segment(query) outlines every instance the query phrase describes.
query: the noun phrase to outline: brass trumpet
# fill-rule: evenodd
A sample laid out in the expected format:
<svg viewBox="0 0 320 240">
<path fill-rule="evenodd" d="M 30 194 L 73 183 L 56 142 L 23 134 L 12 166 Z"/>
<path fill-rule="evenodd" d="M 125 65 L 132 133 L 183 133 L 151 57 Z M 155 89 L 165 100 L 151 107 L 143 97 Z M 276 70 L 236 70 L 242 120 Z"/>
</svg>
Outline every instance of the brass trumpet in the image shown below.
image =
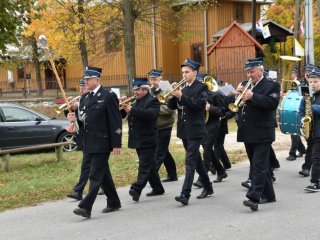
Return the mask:
<svg viewBox="0 0 320 240">
<path fill-rule="evenodd" d="M 184 84 L 186 83 L 186 79 L 183 79 L 175 85 L 167 94 L 163 95 L 161 95 L 157 97 L 159 102 L 162 104 L 166 104 L 166 103 L 168 100 L 171 94 L 179 88 Z"/>
<path fill-rule="evenodd" d="M 126 107 L 124 106 L 129 106 L 133 104 L 133 103 L 136 99 L 136 98 L 135 94 L 134 96 L 132 96 L 122 102 L 119 103 L 119 110 L 122 110 Z"/>
<path fill-rule="evenodd" d="M 244 88 L 242 92 L 236 99 L 234 103 L 230 103 L 228 106 L 231 111 L 234 112 L 238 112 L 239 108 L 243 106 L 245 102 L 246 101 L 242 99 L 243 96 L 246 91 L 252 88 L 252 79 L 250 78 Z"/>
<path fill-rule="evenodd" d="M 62 111 L 66 109 L 69 105 L 71 103 L 76 101 L 80 99 L 81 95 L 78 96 L 72 99 L 66 103 L 63 104 L 58 107 L 56 107 L 55 112 L 59 115 L 60 115 Z"/>
</svg>

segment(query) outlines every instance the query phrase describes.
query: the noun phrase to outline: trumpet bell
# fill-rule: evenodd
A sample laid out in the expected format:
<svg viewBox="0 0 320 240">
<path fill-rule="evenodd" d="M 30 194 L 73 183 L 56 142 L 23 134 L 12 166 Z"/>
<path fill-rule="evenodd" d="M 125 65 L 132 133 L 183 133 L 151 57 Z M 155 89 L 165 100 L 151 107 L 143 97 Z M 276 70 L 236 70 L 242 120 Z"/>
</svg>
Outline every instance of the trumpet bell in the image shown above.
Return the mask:
<svg viewBox="0 0 320 240">
<path fill-rule="evenodd" d="M 229 109 L 233 112 L 238 112 L 239 110 L 238 106 L 234 103 L 230 103 L 228 106 Z"/>
</svg>

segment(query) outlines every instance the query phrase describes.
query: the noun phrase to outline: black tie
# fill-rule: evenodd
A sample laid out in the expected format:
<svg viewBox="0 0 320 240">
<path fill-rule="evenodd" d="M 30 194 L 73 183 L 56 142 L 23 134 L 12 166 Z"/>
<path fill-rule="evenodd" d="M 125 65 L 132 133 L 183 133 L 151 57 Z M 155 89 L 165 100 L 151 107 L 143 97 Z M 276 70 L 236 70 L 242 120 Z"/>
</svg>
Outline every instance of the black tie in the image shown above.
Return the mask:
<svg viewBox="0 0 320 240">
<path fill-rule="evenodd" d="M 94 95 L 94 92 L 90 92 L 89 96 L 89 100 L 91 100 Z"/>
</svg>

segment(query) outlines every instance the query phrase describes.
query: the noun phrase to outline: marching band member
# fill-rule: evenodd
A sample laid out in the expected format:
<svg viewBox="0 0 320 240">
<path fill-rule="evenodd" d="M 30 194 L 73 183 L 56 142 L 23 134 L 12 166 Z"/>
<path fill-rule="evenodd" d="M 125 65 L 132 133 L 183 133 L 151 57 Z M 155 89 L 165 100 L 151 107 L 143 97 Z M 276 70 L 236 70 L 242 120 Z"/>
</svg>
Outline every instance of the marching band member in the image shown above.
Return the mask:
<svg viewBox="0 0 320 240">
<path fill-rule="evenodd" d="M 155 164 L 156 168 L 158 171 L 163 163 L 167 172 L 167 178 L 163 179 L 162 182 L 169 182 L 178 180 L 177 176 L 176 165 L 174 159 L 171 154 L 169 150 L 170 139 L 175 116 L 175 111 L 168 108 L 168 106 L 163 103 L 160 107 L 160 111 L 157 119 L 158 139 Z M 166 94 L 166 92 L 160 88 L 159 84 L 162 77 L 162 70 L 152 69 L 149 73 L 149 82 L 152 87 L 151 92 L 155 97 Z"/>
<path fill-rule="evenodd" d="M 307 177 L 310 175 L 310 171 L 312 166 L 312 162 L 311 157 L 312 151 L 313 139 L 311 136 L 307 141 L 307 147 L 306 151 L 305 160 L 303 164 L 302 165 L 302 169 L 303 170 L 299 171 L 299 174 L 305 177 Z M 309 79 L 308 76 L 310 72 L 317 69 L 318 68 L 314 65 L 311 65 L 309 64 L 305 66 L 304 76 L 304 80 L 302 84 L 301 85 L 305 86 L 309 86 L 308 79 Z"/>
<path fill-rule="evenodd" d="M 305 153 L 306 155 L 306 150 L 304 145 L 302 141 L 301 142 L 301 137 L 298 135 L 291 134 L 291 147 L 289 151 L 289 155 L 286 159 L 290 161 L 296 160 L 297 157 L 302 157 Z M 298 80 L 298 68 L 294 68 L 292 71 L 291 76 L 291 80 Z M 298 150 L 299 154 L 297 155 L 296 153 Z"/>
<path fill-rule="evenodd" d="M 90 171 L 90 163 L 91 165 L 90 159 L 87 155 L 83 153 L 83 157 L 81 165 L 81 170 L 79 180 L 77 184 L 73 187 L 73 192 L 67 194 L 67 197 L 72 198 L 78 200 L 82 200 L 82 197 L 83 191 L 88 180 Z M 75 115 L 73 111 L 72 113 L 68 113 L 67 117 L 70 122 L 72 122 L 77 121 L 79 126 L 79 132 L 76 136 L 77 149 L 82 150 L 83 150 L 83 130 L 84 132 L 83 122 L 79 120 L 79 116 L 75 117 Z M 85 85 L 85 80 L 81 78 L 79 85 L 79 90 L 81 95 L 85 95 L 88 91 Z M 79 103 L 72 102 L 71 109 L 75 110 L 79 107 Z"/>
<path fill-rule="evenodd" d="M 194 179 L 195 169 L 201 177 L 204 188 L 201 194 L 196 198 L 201 199 L 213 194 L 214 192 L 206 170 L 202 161 L 199 149 L 202 140 L 207 134 L 207 130 L 205 124 L 205 109 L 208 93 L 208 89 L 206 85 L 196 80 L 196 76 L 200 67 L 199 63 L 189 59 L 187 59 L 181 66 L 183 77 L 182 81 L 186 81 L 186 86 L 182 89 L 177 89 L 171 93 L 174 97 L 168 100 L 168 107 L 171 109 L 178 109 L 177 137 L 182 139 L 183 144 L 186 151 L 186 158 L 185 162 L 186 166 L 186 171 L 184 183 L 180 195 L 175 197 L 175 200 L 185 205 L 187 205 L 189 201 L 192 185 Z"/>
<path fill-rule="evenodd" d="M 220 124 L 220 118 L 224 116 L 225 109 L 224 108 L 224 101 L 222 95 L 218 92 L 208 91 L 208 96 L 206 106 L 206 110 L 209 115 L 208 119 L 206 123 L 206 127 L 209 134 L 203 139 L 203 158 L 205 166 L 207 171 L 209 171 L 211 164 L 212 164 L 217 173 L 217 179 L 213 181 L 216 183 L 220 182 L 228 176 L 224 168 L 216 154 L 217 148 L 218 150 L 217 142 L 219 134 Z M 199 80 L 203 81 L 207 74 L 198 74 L 197 77 Z M 195 184 L 200 182 L 202 187 L 201 177 L 200 176 Z"/>
<path fill-rule="evenodd" d="M 245 90 L 242 96 L 242 100 L 246 102 L 239 108 L 238 117 L 238 121 L 237 142 L 244 142 L 247 154 L 252 166 L 252 174 L 251 185 L 246 195 L 248 199 L 243 201 L 244 205 L 254 211 L 258 211 L 258 203 L 274 202 L 276 199 L 269 170 L 269 156 L 271 147 L 271 143 L 275 140 L 275 112 L 279 103 L 280 85 L 274 82 L 268 80 L 263 76 L 264 68 L 261 60 L 254 59 L 246 61 L 245 68 L 253 86 L 252 89 Z M 238 86 L 238 91 L 240 90 Z"/>
<path fill-rule="evenodd" d="M 310 186 L 305 187 L 305 191 L 310 192 L 316 192 L 320 191 L 320 69 L 315 69 L 308 74 L 308 79 L 309 85 L 312 89 L 314 95 L 313 96 L 310 103 L 311 106 L 307 106 L 305 98 L 302 101 L 300 106 L 299 113 L 305 113 L 306 108 L 310 112 L 311 122 L 311 131 L 312 141 L 311 158 L 312 164 L 311 173 Z"/>
<path fill-rule="evenodd" d="M 110 172 L 108 160 L 111 152 L 115 155 L 120 155 L 122 128 L 122 122 L 117 95 L 114 93 L 103 88 L 100 84 L 101 68 L 91 67 L 86 67 L 84 74 L 84 78 L 89 92 L 82 96 L 80 100 L 80 105 L 77 113 L 84 124 L 83 143 L 83 151 L 91 163 L 89 177 L 90 183 L 89 192 L 81 201 L 78 208 L 74 209 L 74 213 L 83 217 L 90 218 L 92 207 L 97 196 L 100 186 L 104 191 L 107 197 L 107 206 L 101 211 L 104 213 L 112 212 L 122 207 Z"/>
<path fill-rule="evenodd" d="M 128 114 L 129 138 L 127 147 L 136 149 L 139 160 L 139 164 L 137 181 L 131 185 L 129 192 L 133 201 L 139 201 L 140 196 L 143 189 L 149 180 L 152 191 L 146 195 L 149 196 L 161 195 L 165 192 L 160 180 L 155 164 L 157 137 L 157 132 L 158 134 L 156 123 L 160 108 L 160 104 L 156 98 L 149 93 L 150 88 L 147 78 L 135 78 L 132 85 L 136 101 L 131 105 L 126 105 L 122 111 Z"/>
</svg>

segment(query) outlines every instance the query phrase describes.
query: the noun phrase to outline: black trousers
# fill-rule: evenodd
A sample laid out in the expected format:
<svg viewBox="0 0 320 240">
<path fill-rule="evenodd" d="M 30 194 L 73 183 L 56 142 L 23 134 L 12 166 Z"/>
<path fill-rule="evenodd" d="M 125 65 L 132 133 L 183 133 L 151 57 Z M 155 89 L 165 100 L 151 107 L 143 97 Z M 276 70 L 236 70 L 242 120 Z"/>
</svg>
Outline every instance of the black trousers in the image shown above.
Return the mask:
<svg viewBox="0 0 320 240">
<path fill-rule="evenodd" d="M 162 164 L 163 163 L 166 169 L 168 178 L 172 179 L 177 178 L 176 165 L 174 160 L 169 150 L 169 143 L 170 143 L 172 127 L 169 128 L 158 130 L 158 140 L 156 154 L 155 165 L 158 172 Z"/>
<path fill-rule="evenodd" d="M 312 152 L 314 141 L 315 140 L 311 138 L 307 140 L 307 146 L 305 158 L 305 161 L 302 166 L 302 169 L 305 170 L 305 169 L 310 171 L 312 166 L 312 160 L 311 155 L 312 157 Z"/>
<path fill-rule="evenodd" d="M 246 194 L 247 198 L 257 203 L 261 198 L 266 198 L 270 200 L 275 199 L 275 195 L 271 179 L 271 176 L 269 168 L 269 156 L 271 147 L 271 143 L 245 143 L 245 146 L 248 157 L 251 162 L 252 169 L 251 178 L 251 186 Z"/>
<path fill-rule="evenodd" d="M 300 153 L 305 154 L 306 152 L 306 150 L 304 144 L 303 144 L 300 136 L 296 135 L 291 135 L 291 147 L 289 153 L 289 155 L 297 157 L 296 156 L 296 152 L 298 151 Z"/>
<path fill-rule="evenodd" d="M 312 155 L 311 157 L 312 161 L 311 178 L 311 182 L 314 183 L 320 184 L 320 138 L 315 138 L 317 139 L 314 139 L 312 147 Z"/>
<path fill-rule="evenodd" d="M 89 178 L 91 162 L 91 160 L 88 154 L 84 154 L 83 152 L 83 157 L 81 166 L 81 170 L 79 180 L 78 182 L 73 188 L 74 191 L 80 193 L 78 194 L 82 194 L 86 184 Z"/>
<path fill-rule="evenodd" d="M 269 162 L 270 168 L 279 168 L 280 166 L 280 164 L 276 156 L 272 146 L 271 145 L 270 153 Z"/>
<path fill-rule="evenodd" d="M 219 131 L 218 139 L 217 141 L 217 145 L 214 150 L 218 159 L 220 159 L 223 164 L 224 168 L 230 168 L 231 166 L 231 164 L 228 156 L 226 151 L 224 147 L 225 138 L 226 134 L 225 132 Z"/>
<path fill-rule="evenodd" d="M 107 153 L 84 154 L 86 158 L 88 158 L 91 163 L 89 179 L 90 181 L 89 191 L 83 200 L 79 203 L 79 207 L 84 208 L 91 212 L 93 204 L 96 198 L 100 187 L 104 190 L 105 194 L 107 197 L 107 207 L 116 207 L 121 205 L 112 177 L 109 167 L 108 159 L 109 159 L 110 152 L 106 152 Z"/>
<path fill-rule="evenodd" d="M 203 185 L 205 189 L 210 190 L 212 189 L 212 185 L 209 179 L 207 171 L 201 158 L 201 155 L 199 150 L 202 139 L 200 138 L 198 139 L 182 139 L 184 147 L 186 151 L 186 158 L 185 162 L 186 170 L 185 178 L 182 189 L 181 194 L 183 196 L 189 199 L 193 182 L 194 179 L 195 169 L 201 178 Z"/>
<path fill-rule="evenodd" d="M 204 139 L 203 147 L 204 151 L 203 152 L 203 157 L 205 165 L 207 171 L 209 171 L 211 163 L 216 170 L 218 175 L 221 175 L 225 173 L 225 170 L 216 154 L 216 149 L 218 149 L 218 144 L 217 144 L 219 128 L 218 126 L 217 128 L 209 130 L 208 134 L 205 140 Z"/>
<path fill-rule="evenodd" d="M 139 159 L 139 163 L 137 181 L 131 185 L 131 189 L 133 189 L 139 193 L 140 195 L 147 182 L 149 181 L 151 187 L 152 187 L 153 191 L 160 193 L 160 192 L 164 192 L 164 189 L 161 182 L 155 164 L 155 154 L 156 148 L 152 148 L 148 147 L 150 148 L 140 148 L 136 149 L 137 154 Z"/>
</svg>

